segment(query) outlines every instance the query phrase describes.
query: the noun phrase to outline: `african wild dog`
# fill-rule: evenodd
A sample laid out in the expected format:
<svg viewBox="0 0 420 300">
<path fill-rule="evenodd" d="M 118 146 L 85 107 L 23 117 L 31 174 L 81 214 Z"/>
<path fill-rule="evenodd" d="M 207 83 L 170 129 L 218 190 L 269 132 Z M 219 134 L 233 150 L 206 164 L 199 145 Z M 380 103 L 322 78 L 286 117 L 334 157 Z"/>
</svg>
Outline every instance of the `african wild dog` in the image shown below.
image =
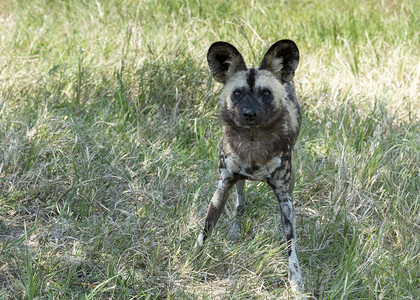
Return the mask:
<svg viewBox="0 0 420 300">
<path fill-rule="evenodd" d="M 259 68 L 247 68 L 243 58 L 235 47 L 225 42 L 217 42 L 211 45 L 207 55 L 208 64 L 215 80 L 224 84 L 220 99 L 223 138 L 220 153 L 218 185 L 209 205 L 204 227 L 198 238 L 197 245 L 202 246 L 205 240 L 210 234 L 222 212 L 231 189 L 236 184 L 237 199 L 235 207 L 236 219 L 229 231 L 231 236 L 239 237 L 240 217 L 244 214 L 245 206 L 243 192 L 245 180 L 261 181 L 266 182 L 271 186 L 279 202 L 283 230 L 289 246 L 289 263 L 288 276 L 293 290 L 301 291 L 303 287 L 296 251 L 296 243 L 294 209 L 292 201 L 295 178 L 295 157 L 294 146 L 299 133 L 301 122 L 300 108 L 296 96 L 292 79 L 299 62 L 299 50 L 292 40 L 280 40 L 271 46 L 265 55 Z"/>
</svg>

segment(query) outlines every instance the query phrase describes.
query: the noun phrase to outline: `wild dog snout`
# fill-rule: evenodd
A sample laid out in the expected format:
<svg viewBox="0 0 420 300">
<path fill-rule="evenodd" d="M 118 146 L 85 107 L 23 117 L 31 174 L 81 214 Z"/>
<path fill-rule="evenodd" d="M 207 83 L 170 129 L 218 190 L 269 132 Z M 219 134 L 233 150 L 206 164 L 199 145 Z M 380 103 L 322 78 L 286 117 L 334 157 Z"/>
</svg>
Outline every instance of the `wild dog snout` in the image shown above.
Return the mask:
<svg viewBox="0 0 420 300">
<path fill-rule="evenodd" d="M 236 108 L 238 116 L 237 124 L 240 126 L 250 127 L 254 127 L 260 125 L 262 116 L 261 111 L 261 105 L 258 99 L 252 93 L 248 92 L 236 103 Z"/>
<path fill-rule="evenodd" d="M 257 113 L 255 109 L 251 107 L 245 107 L 243 110 L 243 115 L 245 119 L 248 123 L 252 123 L 256 120 L 257 116 Z"/>
</svg>

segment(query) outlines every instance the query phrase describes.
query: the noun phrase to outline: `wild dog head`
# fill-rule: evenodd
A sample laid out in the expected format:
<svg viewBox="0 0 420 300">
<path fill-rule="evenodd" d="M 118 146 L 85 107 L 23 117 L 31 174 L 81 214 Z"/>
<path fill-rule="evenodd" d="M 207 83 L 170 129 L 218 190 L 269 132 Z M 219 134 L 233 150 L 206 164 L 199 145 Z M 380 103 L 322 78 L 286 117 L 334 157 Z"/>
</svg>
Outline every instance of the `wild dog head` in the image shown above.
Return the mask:
<svg viewBox="0 0 420 300">
<path fill-rule="evenodd" d="M 236 48 L 230 44 L 225 42 L 216 42 L 209 47 L 207 58 L 209 66 L 215 80 L 225 85 L 220 97 L 221 101 L 221 109 L 224 121 L 243 128 L 256 128 L 268 126 L 278 118 L 278 111 L 284 108 L 287 92 L 284 84 L 292 80 L 299 61 L 299 52 L 295 43 L 290 40 L 280 40 L 271 46 L 263 58 L 259 68 L 247 68 L 242 56 Z"/>
</svg>

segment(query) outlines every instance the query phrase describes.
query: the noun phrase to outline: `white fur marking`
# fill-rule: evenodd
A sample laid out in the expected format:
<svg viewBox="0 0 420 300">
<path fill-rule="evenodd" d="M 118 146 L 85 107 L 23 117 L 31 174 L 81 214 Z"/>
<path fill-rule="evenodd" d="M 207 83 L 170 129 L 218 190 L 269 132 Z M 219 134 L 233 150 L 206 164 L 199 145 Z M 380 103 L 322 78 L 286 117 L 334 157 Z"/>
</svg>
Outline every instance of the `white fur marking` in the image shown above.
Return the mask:
<svg viewBox="0 0 420 300">
<path fill-rule="evenodd" d="M 200 233 L 198 237 L 195 245 L 194 248 L 201 247 L 204 245 L 204 238 L 203 233 Z"/>
<path fill-rule="evenodd" d="M 232 173 L 228 170 L 230 169 L 222 168 L 220 170 L 221 178 L 224 179 L 231 177 Z M 219 182 L 219 186 L 221 183 L 222 182 Z"/>
<path fill-rule="evenodd" d="M 282 161 L 280 157 L 276 157 L 272 159 L 264 166 L 262 166 L 256 171 L 252 174 L 248 174 L 245 169 L 252 167 L 252 166 L 248 164 L 244 164 L 239 166 L 238 163 L 239 159 L 234 159 L 233 154 L 225 158 L 226 167 L 230 175 L 233 173 L 238 173 L 248 177 L 250 181 L 251 180 L 262 181 L 266 181 L 270 174 L 276 170 L 277 168 L 281 166 Z"/>
<path fill-rule="evenodd" d="M 283 59 L 281 57 L 279 58 L 274 57 L 271 61 L 271 69 L 274 74 L 279 73 L 282 71 L 283 67 Z"/>
</svg>

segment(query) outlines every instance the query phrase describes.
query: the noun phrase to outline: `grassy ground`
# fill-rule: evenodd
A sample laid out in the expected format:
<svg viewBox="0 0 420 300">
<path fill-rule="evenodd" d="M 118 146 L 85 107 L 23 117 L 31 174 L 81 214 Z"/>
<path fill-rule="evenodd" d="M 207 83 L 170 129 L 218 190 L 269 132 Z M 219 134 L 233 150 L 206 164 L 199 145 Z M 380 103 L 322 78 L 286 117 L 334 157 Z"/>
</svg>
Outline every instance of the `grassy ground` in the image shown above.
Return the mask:
<svg viewBox="0 0 420 300">
<path fill-rule="evenodd" d="M 211 240 L 198 255 L 192 249 L 215 186 L 218 150 L 221 133 L 217 115 L 217 96 L 220 86 L 212 81 L 206 63 L 205 55 L 209 45 L 216 40 L 226 40 L 237 46 L 249 64 L 258 64 L 270 44 L 283 37 L 295 40 L 301 51 L 301 61 L 295 80 L 303 111 L 303 126 L 297 147 L 298 175 L 295 199 L 298 218 L 299 255 L 307 293 L 318 299 L 418 299 L 420 295 L 420 108 L 420 26 L 418 1 L 249 1 L 124 1 L 23 1 L 2 0 L 0 4 L 0 294 L 2 299 L 162 299 L 275 299 L 290 298 L 287 280 L 287 264 L 277 204 L 269 189 L 264 184 L 248 183 L 248 202 L 241 242 L 232 243 L 225 237 L 233 210 L 230 202 Z"/>
</svg>

